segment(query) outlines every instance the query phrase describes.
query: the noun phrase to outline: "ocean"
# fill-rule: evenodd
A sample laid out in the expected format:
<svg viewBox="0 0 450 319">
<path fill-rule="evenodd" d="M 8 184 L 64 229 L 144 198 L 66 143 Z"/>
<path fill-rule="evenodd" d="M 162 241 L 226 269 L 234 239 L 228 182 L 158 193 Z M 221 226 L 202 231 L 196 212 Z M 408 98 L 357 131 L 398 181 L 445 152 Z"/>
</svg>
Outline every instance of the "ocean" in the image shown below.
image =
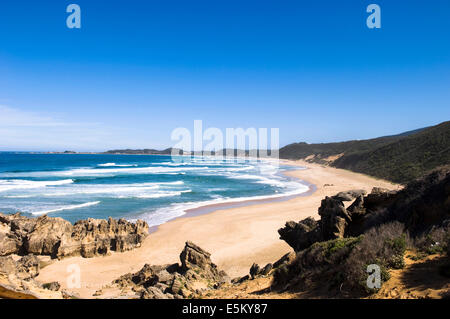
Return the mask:
<svg viewBox="0 0 450 319">
<path fill-rule="evenodd" d="M 39 216 L 45 214 L 54 217 L 60 217 L 72 222 L 88 218 L 124 218 L 130 220 L 143 219 L 151 226 L 159 225 L 171 219 L 184 215 L 187 210 L 213 204 L 241 202 L 253 199 L 268 199 L 300 194 L 308 191 L 307 183 L 284 176 L 283 171 L 293 169 L 288 166 L 277 166 L 267 161 L 217 158 L 211 157 L 177 157 L 153 155 L 58 154 L 0 153 L 0 212 L 7 213 L 20 212 L 27 216 Z"/>
</svg>

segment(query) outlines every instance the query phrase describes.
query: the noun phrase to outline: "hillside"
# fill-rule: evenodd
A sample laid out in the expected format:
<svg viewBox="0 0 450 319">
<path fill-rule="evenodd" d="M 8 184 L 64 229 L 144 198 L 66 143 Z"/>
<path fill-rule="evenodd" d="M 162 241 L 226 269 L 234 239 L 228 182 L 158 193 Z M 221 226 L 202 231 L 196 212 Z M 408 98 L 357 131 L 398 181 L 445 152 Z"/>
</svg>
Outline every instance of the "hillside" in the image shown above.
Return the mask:
<svg viewBox="0 0 450 319">
<path fill-rule="evenodd" d="M 435 126 L 403 133 L 398 135 L 382 137 L 366 140 L 359 140 L 336 143 L 315 144 L 297 143 L 288 145 L 280 149 L 280 157 L 286 159 L 305 159 L 309 161 L 325 164 L 362 173 L 400 183 L 406 183 L 424 174 L 437 167 L 450 164 L 450 122 L 444 122 Z"/>
</svg>

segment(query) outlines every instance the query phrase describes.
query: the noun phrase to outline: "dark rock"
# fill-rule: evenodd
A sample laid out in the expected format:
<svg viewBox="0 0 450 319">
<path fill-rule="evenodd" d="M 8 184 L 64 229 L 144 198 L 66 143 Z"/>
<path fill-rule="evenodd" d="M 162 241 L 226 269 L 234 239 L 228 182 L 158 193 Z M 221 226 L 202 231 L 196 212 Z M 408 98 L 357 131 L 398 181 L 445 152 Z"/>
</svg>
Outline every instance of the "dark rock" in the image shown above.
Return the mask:
<svg viewBox="0 0 450 319">
<path fill-rule="evenodd" d="M 320 225 L 323 240 L 327 240 L 339 238 L 343 238 L 345 234 L 347 223 L 351 221 L 351 219 L 345 208 L 344 204 L 339 200 L 330 197 L 326 197 L 322 201 L 318 211 L 320 216 L 321 216 Z"/>
<path fill-rule="evenodd" d="M 219 273 L 216 265 L 211 261 L 210 257 L 211 255 L 193 243 L 189 241 L 187 241 L 183 250 L 180 255 L 181 267 L 181 272 L 186 272 L 190 269 L 200 272 L 203 276 L 205 278 L 216 280 L 220 280 L 224 275 L 224 273 Z"/>
<path fill-rule="evenodd" d="M 197 282 L 200 286 L 217 287 L 230 280 L 226 273 L 218 270 L 216 265 L 211 262 L 210 254 L 191 242 L 186 242 L 185 246 L 180 255 L 181 266 L 177 264 L 163 265 L 144 265 L 142 269 L 133 274 L 126 274 L 112 282 L 120 288 L 130 288 L 134 291 L 140 293 L 141 298 L 150 299 L 185 298 L 189 297 L 197 291 L 198 287 Z"/>
<path fill-rule="evenodd" d="M 290 252 L 284 255 L 277 261 L 273 264 L 273 268 L 278 268 L 283 265 L 291 262 L 295 259 L 296 255 L 294 252 Z"/>
<path fill-rule="evenodd" d="M 336 195 L 331 198 L 342 201 L 351 201 L 356 198 L 360 196 L 364 196 L 366 193 L 366 192 L 365 190 L 348 190 L 350 191 L 340 192 Z"/>
<path fill-rule="evenodd" d="M 259 265 L 255 263 L 253 263 L 249 271 L 251 278 L 254 279 L 258 274 L 259 276 L 260 270 L 261 270 Z"/>
<path fill-rule="evenodd" d="M 297 223 L 290 221 L 285 224 L 285 227 L 278 230 L 281 239 L 285 241 L 296 251 L 300 251 L 308 247 L 315 242 L 321 240 L 322 235 L 319 227 L 319 223 L 312 218 L 309 217 Z"/>
<path fill-rule="evenodd" d="M 250 280 L 251 277 L 248 275 L 246 275 L 242 277 L 234 278 L 231 282 L 234 284 L 239 284 L 244 282 Z"/>
<path fill-rule="evenodd" d="M 140 297 L 142 298 L 140 299 L 169 299 L 167 295 L 168 294 L 163 293 L 161 290 L 156 287 L 148 287 L 147 289 L 143 290 Z"/>
<path fill-rule="evenodd" d="M 269 263 L 261 270 L 260 275 L 264 275 L 262 276 L 268 275 L 273 268 L 273 265 L 270 263 Z"/>
<path fill-rule="evenodd" d="M 59 291 L 61 287 L 59 283 L 57 282 L 49 282 L 51 283 L 46 283 L 41 286 L 45 289 L 47 289 L 53 291 Z"/>
</svg>

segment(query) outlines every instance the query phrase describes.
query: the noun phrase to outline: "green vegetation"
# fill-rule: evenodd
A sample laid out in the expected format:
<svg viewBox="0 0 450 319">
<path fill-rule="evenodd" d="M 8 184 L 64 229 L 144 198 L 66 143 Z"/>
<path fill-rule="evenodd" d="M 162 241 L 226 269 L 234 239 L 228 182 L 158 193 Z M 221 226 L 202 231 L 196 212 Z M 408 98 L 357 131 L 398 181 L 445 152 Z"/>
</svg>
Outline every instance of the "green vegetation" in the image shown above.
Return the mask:
<svg viewBox="0 0 450 319">
<path fill-rule="evenodd" d="M 334 167 L 347 169 L 400 183 L 406 183 L 425 174 L 438 167 L 450 164 L 450 122 L 445 122 L 435 126 L 404 133 L 399 135 L 383 137 L 373 139 L 335 143 L 317 144 L 297 143 L 288 145 L 280 149 L 280 157 L 287 159 L 299 159 L 311 156 L 310 161 L 320 163 L 328 163 Z M 328 156 L 341 156 L 332 161 L 327 161 Z"/>
<path fill-rule="evenodd" d="M 359 237 L 340 238 L 323 242 L 316 242 L 308 248 L 298 253 L 296 258 L 291 264 L 282 266 L 274 271 L 274 287 L 305 288 L 315 282 L 321 282 L 329 285 L 329 289 L 337 288 L 362 294 L 372 293 L 376 291 L 367 288 L 367 265 L 375 264 L 379 266 L 381 271 L 381 281 L 384 282 L 390 279 L 389 269 L 397 269 L 405 267 L 404 256 L 407 245 L 407 236 L 404 232 L 404 224 L 393 222 L 371 229 Z"/>
</svg>

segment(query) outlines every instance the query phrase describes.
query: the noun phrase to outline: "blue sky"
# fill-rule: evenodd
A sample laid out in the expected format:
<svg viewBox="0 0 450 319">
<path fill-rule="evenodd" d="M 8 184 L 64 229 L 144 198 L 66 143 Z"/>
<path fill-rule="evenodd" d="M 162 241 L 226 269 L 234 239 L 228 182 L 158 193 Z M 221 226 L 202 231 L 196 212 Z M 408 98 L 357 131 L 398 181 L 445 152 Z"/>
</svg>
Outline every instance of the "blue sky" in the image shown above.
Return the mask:
<svg viewBox="0 0 450 319">
<path fill-rule="evenodd" d="M 233 0 L 183 1 L 108 1 L 104 0 L 40 1 L 5 0 L 0 2 L 0 150 L 59 150 L 100 151 L 113 148 L 163 148 L 173 145 L 169 135 L 177 127 L 192 128 L 194 119 L 203 120 L 204 127 L 280 128 L 280 145 L 301 141 L 324 142 L 376 137 L 436 124 L 450 119 L 450 4 L 449 0 L 417 1 L 413 0 L 365 1 L 350 0 L 334 1 L 237 1 Z M 72 2 L 81 6 L 83 27 L 79 30 L 66 28 L 66 6 Z M 372 2 L 381 6 L 382 29 L 368 29 L 366 8 Z"/>
</svg>

